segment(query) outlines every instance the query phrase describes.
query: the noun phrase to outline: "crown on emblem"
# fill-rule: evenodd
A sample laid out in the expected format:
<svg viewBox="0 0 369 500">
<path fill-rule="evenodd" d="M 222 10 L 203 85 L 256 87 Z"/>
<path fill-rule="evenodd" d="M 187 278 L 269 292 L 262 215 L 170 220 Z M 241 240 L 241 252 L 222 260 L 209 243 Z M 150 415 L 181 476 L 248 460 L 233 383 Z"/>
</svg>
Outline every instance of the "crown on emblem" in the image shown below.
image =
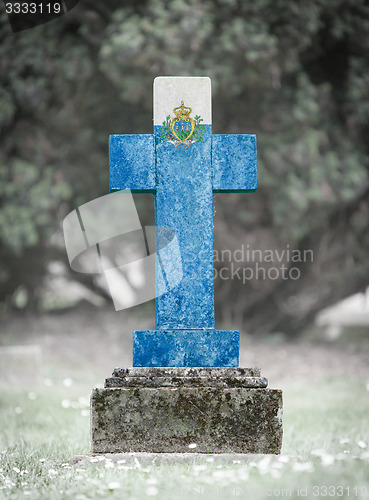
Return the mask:
<svg viewBox="0 0 369 500">
<path fill-rule="evenodd" d="M 174 108 L 174 110 L 173 110 L 177 118 L 185 120 L 187 119 L 188 120 L 190 113 L 191 115 L 192 109 L 188 107 L 187 108 L 184 104 L 184 101 L 181 101 L 181 106 Z"/>
</svg>

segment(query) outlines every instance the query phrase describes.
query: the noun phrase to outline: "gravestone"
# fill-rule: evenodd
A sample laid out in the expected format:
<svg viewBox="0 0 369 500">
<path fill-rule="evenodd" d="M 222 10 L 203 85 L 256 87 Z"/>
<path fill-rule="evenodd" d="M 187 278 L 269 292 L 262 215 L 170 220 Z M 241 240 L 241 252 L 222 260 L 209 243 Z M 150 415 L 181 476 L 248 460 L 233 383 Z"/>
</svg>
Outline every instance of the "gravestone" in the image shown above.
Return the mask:
<svg viewBox="0 0 369 500">
<path fill-rule="evenodd" d="M 178 263 L 170 252 L 156 252 L 156 258 L 165 260 L 165 268 L 171 271 L 163 278 L 160 265 L 156 266 L 156 329 L 133 332 L 133 368 L 115 368 L 112 377 L 106 379 L 104 388 L 94 390 L 91 398 L 92 452 L 184 452 L 193 451 L 207 453 L 280 453 L 282 439 L 282 391 L 267 389 L 267 380 L 260 376 L 260 369 L 239 367 L 239 331 L 215 330 L 214 310 L 213 235 L 213 192 L 252 192 L 256 190 L 256 136 L 246 134 L 212 135 L 211 84 L 209 77 L 157 77 L 154 82 L 154 135 L 110 135 L 110 191 L 129 189 L 133 192 L 152 192 L 155 196 L 156 247 L 163 248 L 165 236 L 160 233 L 161 226 L 175 230 L 180 250 L 182 279 L 176 287 L 167 286 L 167 293 L 162 293 L 163 283 L 174 280 Z"/>
</svg>

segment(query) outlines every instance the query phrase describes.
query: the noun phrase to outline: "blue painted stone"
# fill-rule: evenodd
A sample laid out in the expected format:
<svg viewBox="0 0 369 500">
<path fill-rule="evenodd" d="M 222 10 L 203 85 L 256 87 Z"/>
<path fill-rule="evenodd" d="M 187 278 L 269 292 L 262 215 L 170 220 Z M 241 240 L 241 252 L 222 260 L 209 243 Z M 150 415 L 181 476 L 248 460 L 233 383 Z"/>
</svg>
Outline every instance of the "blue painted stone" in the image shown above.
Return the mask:
<svg viewBox="0 0 369 500">
<path fill-rule="evenodd" d="M 133 366 L 238 366 L 239 331 L 216 331 L 214 317 L 213 234 L 213 192 L 242 192 L 253 191 L 257 188 L 256 173 L 256 137 L 252 135 L 211 135 L 211 125 L 206 125 L 202 142 L 197 141 L 188 146 L 175 147 L 172 142 L 160 142 L 162 127 L 156 124 L 153 135 L 110 135 L 110 190 L 129 189 L 134 192 L 152 191 L 155 195 L 156 259 L 166 259 L 164 267 L 157 260 L 156 273 L 156 331 L 134 332 L 133 357 Z M 161 269 L 175 268 L 179 259 L 158 251 L 167 244 L 165 231 L 161 231 L 162 226 L 173 229 L 178 239 L 182 263 L 183 279 L 178 286 L 161 295 L 162 282 L 170 282 L 170 276 L 160 276 Z"/>
<path fill-rule="evenodd" d="M 178 239 L 181 254 L 183 277 L 181 282 L 176 288 L 156 298 L 156 329 L 179 329 L 214 328 L 215 324 L 214 313 L 213 231 L 213 204 L 211 154 L 211 125 L 207 125 L 202 142 L 196 142 L 187 148 L 183 147 L 177 148 L 167 142 L 160 143 L 161 126 L 154 127 L 156 139 L 156 158 L 157 180 L 155 203 L 155 225 L 174 228 Z"/>
<path fill-rule="evenodd" d="M 239 362 L 239 331 L 207 330 L 172 330 L 157 330 L 135 331 L 133 335 L 133 366 L 197 367 L 237 367 Z"/>
<path fill-rule="evenodd" d="M 213 186 L 214 192 L 254 192 L 257 188 L 256 142 L 256 135 L 246 134 L 227 134 L 223 135 L 213 135 L 212 146 Z"/>
<path fill-rule="evenodd" d="M 110 135 L 109 140 L 109 160 L 110 182 L 110 192 L 114 191 L 128 189 L 135 192 L 154 192 L 156 187 L 155 174 L 155 146 L 153 134 L 133 134 L 131 135 Z"/>
</svg>

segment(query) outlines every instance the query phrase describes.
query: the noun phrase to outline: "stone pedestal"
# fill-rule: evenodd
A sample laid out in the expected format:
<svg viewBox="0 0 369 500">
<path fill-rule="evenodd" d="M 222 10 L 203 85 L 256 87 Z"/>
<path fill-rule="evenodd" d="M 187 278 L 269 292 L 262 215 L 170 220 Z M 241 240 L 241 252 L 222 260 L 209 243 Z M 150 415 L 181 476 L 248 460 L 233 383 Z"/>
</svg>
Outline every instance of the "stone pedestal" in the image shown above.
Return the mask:
<svg viewBox="0 0 369 500">
<path fill-rule="evenodd" d="M 265 453 L 276 454 L 280 453 L 282 442 L 282 390 L 267 389 L 267 379 L 260 376 L 260 370 L 251 368 L 175 368 L 135 367 L 125 369 L 119 368 L 115 369 L 111 378 L 106 379 L 104 389 L 94 389 L 91 398 L 91 424 L 92 452 L 97 453 L 140 452 L 187 453 L 191 451 L 199 453 Z"/>
</svg>

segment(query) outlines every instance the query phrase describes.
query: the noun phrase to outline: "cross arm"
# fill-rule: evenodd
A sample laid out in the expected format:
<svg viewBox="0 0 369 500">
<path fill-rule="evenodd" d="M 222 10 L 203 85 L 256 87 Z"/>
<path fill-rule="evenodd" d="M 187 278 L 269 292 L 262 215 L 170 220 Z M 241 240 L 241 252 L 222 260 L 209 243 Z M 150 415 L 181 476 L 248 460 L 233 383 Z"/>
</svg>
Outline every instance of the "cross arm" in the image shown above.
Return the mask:
<svg viewBox="0 0 369 500">
<path fill-rule="evenodd" d="M 256 151 L 256 136 L 252 134 L 228 134 L 216 135 L 212 135 L 212 156 L 213 178 L 213 192 L 254 192 L 257 188 L 257 174 Z"/>
<path fill-rule="evenodd" d="M 154 192 L 156 188 L 155 161 L 155 140 L 152 134 L 128 134 L 126 135 L 110 135 L 109 140 L 110 191 L 116 191 L 125 189 L 129 189 L 134 192 Z"/>
</svg>

